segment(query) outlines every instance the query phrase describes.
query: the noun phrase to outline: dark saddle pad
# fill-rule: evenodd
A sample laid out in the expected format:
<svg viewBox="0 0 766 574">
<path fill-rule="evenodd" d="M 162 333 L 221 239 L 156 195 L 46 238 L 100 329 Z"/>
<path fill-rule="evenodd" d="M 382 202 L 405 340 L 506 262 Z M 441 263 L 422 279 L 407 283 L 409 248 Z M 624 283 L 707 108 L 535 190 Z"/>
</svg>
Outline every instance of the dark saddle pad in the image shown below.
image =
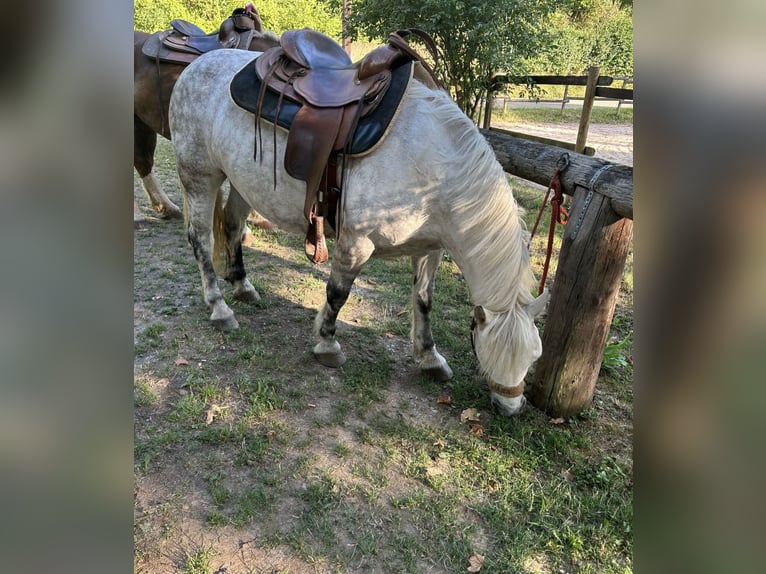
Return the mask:
<svg viewBox="0 0 766 574">
<path fill-rule="evenodd" d="M 351 156 L 367 152 L 380 141 L 397 112 L 400 103 L 408 87 L 412 74 L 412 62 L 407 62 L 392 71 L 391 82 L 377 107 L 369 114 L 360 118 L 348 149 Z M 235 104 L 252 113 L 257 113 L 259 106 L 258 97 L 261 90 L 261 80 L 255 72 L 255 62 L 256 58 L 245 66 L 235 75 L 230 84 L 230 92 Z M 303 104 L 283 97 L 280 104 L 280 94 L 268 89 L 264 95 L 264 100 L 260 108 L 260 116 L 270 123 L 276 123 L 280 126 L 289 130 L 296 115 Z M 279 106 L 279 117 L 275 116 Z"/>
</svg>

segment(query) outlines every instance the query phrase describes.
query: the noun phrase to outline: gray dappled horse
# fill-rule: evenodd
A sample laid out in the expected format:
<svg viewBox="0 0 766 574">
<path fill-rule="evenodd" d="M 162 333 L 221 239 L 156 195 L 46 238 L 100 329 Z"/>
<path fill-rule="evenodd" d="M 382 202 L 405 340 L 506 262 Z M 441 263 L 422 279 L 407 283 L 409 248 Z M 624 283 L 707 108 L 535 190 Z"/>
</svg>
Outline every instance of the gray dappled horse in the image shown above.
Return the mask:
<svg viewBox="0 0 766 574">
<path fill-rule="evenodd" d="M 435 274 L 446 249 L 464 274 L 474 306 L 473 346 L 481 368 L 489 382 L 493 402 L 507 415 L 519 412 L 525 403 L 523 389 L 526 372 L 541 353 L 541 340 L 533 319 L 544 307 L 548 292 L 537 298 L 530 295 L 534 283 L 519 210 L 506 176 L 487 141 L 445 92 L 412 79 L 385 138 L 366 154 L 348 157 L 343 179 L 340 227 L 332 256 L 326 301 L 316 314 L 314 357 L 326 366 L 339 366 L 346 360 L 336 337 L 336 320 L 363 265 L 371 257 L 411 256 L 413 268 L 412 340 L 414 358 L 423 372 L 445 381 L 453 373 L 433 342 L 430 323 Z M 212 311 L 211 323 L 224 330 L 239 328 L 237 320 L 221 294 L 213 264 L 214 247 L 224 248 L 226 267 L 222 274 L 232 285 L 234 298 L 248 301 L 260 297 L 245 275 L 240 237 L 247 213 L 252 207 L 285 230 L 305 234 L 305 184 L 289 175 L 280 161 L 254 159 L 254 115 L 233 102 L 229 84 L 238 72 L 251 64 L 254 54 L 226 49 L 201 56 L 187 68 L 174 87 L 170 109 L 170 122 L 180 180 L 187 207 L 187 233 L 201 272 L 204 300 Z M 282 157 L 288 132 L 263 121 L 260 145 L 263 158 Z M 225 208 L 216 203 L 217 189 L 227 177 L 232 187 Z M 214 228 L 223 232 L 214 240 Z"/>
</svg>

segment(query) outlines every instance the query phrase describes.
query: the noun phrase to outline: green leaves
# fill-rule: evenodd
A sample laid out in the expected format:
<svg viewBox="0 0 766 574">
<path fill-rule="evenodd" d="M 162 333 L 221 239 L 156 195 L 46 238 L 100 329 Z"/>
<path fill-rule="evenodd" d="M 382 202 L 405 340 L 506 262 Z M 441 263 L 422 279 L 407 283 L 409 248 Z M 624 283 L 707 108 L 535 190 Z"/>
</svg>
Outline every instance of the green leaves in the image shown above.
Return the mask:
<svg viewBox="0 0 766 574">
<path fill-rule="evenodd" d="M 223 20 L 229 16 L 235 8 L 243 8 L 247 0 L 227 0 L 223 2 L 208 0 L 134 0 L 134 29 L 150 32 L 168 29 L 172 19 L 185 19 L 197 25 L 205 31 L 210 32 L 217 30 Z M 264 28 L 280 34 L 286 30 L 310 27 L 339 40 L 341 31 L 341 13 L 339 0 L 259 0 L 253 2 L 259 12 Z"/>
<path fill-rule="evenodd" d="M 435 40 L 440 53 L 441 70 L 456 102 L 467 115 L 474 117 L 492 76 L 499 71 L 513 72 L 520 57 L 533 54 L 540 40 L 540 29 L 545 16 L 553 9 L 553 0 L 547 0 L 357 0 L 351 16 L 352 29 L 358 36 L 365 35 L 370 38 L 384 39 L 390 32 L 401 28 L 416 27 L 426 30 Z"/>
</svg>

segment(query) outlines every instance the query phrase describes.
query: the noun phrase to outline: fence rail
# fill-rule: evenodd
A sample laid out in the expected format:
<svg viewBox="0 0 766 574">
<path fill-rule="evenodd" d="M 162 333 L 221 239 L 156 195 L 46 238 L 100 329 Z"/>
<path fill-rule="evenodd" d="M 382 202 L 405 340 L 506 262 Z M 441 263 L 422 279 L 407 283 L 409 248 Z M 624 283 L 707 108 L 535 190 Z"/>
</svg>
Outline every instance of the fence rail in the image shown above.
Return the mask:
<svg viewBox="0 0 766 574">
<path fill-rule="evenodd" d="M 591 156 L 596 151 L 586 145 L 587 134 L 589 127 L 591 114 L 596 98 L 618 101 L 617 114 L 625 100 L 633 101 L 633 89 L 624 86 L 633 84 L 633 77 L 622 77 L 600 76 L 600 67 L 594 66 L 588 69 L 587 76 L 555 75 L 532 75 L 528 76 L 506 75 L 498 75 L 494 77 L 492 86 L 488 93 L 484 106 L 483 129 L 491 129 L 491 117 L 494 106 L 495 94 L 509 84 L 540 85 L 565 85 L 564 94 L 561 100 L 552 100 L 561 103 L 561 110 L 563 114 L 564 106 L 574 98 L 568 97 L 569 86 L 585 86 L 585 93 L 578 131 L 577 140 L 574 144 L 557 140 L 547 139 L 545 143 L 558 146 Z M 514 136 L 540 141 L 538 136 L 534 136 L 514 132 Z M 622 88 L 610 87 L 615 79 L 622 80 Z M 502 104 L 504 112 L 506 102 Z"/>
</svg>

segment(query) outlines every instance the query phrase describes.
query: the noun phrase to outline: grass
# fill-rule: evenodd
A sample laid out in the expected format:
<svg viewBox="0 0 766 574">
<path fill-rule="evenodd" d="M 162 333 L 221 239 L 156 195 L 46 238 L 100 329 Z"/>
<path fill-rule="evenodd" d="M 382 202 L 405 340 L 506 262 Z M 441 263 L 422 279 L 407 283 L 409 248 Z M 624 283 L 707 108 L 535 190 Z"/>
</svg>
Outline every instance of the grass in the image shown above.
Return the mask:
<svg viewBox="0 0 766 574">
<path fill-rule="evenodd" d="M 191 573 L 212 572 L 212 560 L 234 546 L 246 562 L 268 571 L 313 572 L 465 572 L 471 553 L 486 556 L 482 572 L 534 573 L 585 572 L 622 574 L 632 571 L 632 374 L 629 363 L 632 344 L 632 283 L 623 285 L 594 405 L 566 422 L 554 422 L 535 409 L 513 419 L 493 415 L 486 386 L 478 374 L 467 331 L 472 307 L 460 270 L 447 256 L 438 272 L 433 313 L 435 340 L 456 374 L 450 382 L 440 385 L 415 374 L 408 354 L 411 266 L 409 259 L 373 260 L 365 267 L 352 297 L 341 313 L 338 337 L 349 360 L 340 369 L 324 369 L 310 359 L 311 328 L 317 301 L 322 301 L 327 267 L 311 268 L 300 253 L 303 238 L 255 230 L 255 247 L 246 250 L 245 263 L 263 298 L 258 304 L 235 304 L 240 330 L 222 335 L 209 327 L 198 284 L 199 276 L 182 232 L 163 222 L 136 238 L 136 298 L 149 317 L 137 331 L 134 400 L 137 409 L 134 461 L 139 499 L 169 505 L 169 512 L 137 511 L 139 559 L 150 571 L 176 535 L 217 541 L 178 558 L 173 570 Z M 514 180 L 515 195 L 526 208 L 529 228 L 542 198 L 539 189 Z M 153 264 L 173 275 L 174 290 L 196 289 L 178 298 L 174 312 L 166 300 L 169 279 L 143 270 Z M 471 406 L 480 412 L 480 435 L 460 421 L 460 413 Z M 535 242 L 532 262 L 539 277 L 544 247 Z M 165 172 L 161 182 L 177 194 L 173 173 Z M 159 141 L 159 155 L 170 153 L 168 143 Z M 207 416 L 214 404 L 221 408 L 208 423 Z M 442 395 L 450 396 L 449 405 L 435 402 Z M 175 364 L 181 355 L 189 364 Z"/>
<path fill-rule="evenodd" d="M 136 355 L 144 354 L 152 350 L 157 349 L 162 345 L 162 336 L 166 329 L 165 325 L 158 323 L 154 323 L 154 324 L 147 326 L 144 330 L 139 332 L 137 336 L 138 341 L 134 346 L 134 351 Z"/>
<path fill-rule="evenodd" d="M 187 555 L 184 565 L 182 570 L 184 574 L 210 574 L 212 571 L 210 562 L 212 557 L 209 549 L 201 548 Z"/>
<path fill-rule="evenodd" d="M 583 107 L 568 105 L 561 112 L 560 107 L 555 108 L 549 107 L 519 107 L 493 110 L 492 117 L 493 121 L 500 120 L 511 123 L 530 123 L 553 124 L 564 122 L 579 123 Z M 623 107 L 617 112 L 616 108 L 594 106 L 591 112 L 591 124 L 633 124 L 633 107 Z"/>
</svg>

